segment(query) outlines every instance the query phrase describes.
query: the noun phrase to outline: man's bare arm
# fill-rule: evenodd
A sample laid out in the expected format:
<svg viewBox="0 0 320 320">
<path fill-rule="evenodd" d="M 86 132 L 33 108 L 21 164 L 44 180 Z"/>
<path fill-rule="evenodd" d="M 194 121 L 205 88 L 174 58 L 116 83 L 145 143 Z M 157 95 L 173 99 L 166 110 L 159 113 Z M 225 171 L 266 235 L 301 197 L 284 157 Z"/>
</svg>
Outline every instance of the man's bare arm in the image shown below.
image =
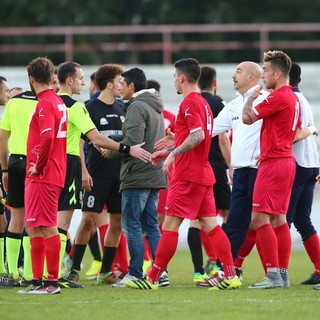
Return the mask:
<svg viewBox="0 0 320 320">
<path fill-rule="evenodd" d="M 163 138 L 159 140 L 155 143 L 154 148 L 157 150 L 161 150 L 161 149 L 173 147 L 174 145 L 175 134 L 172 131 L 171 133 L 170 127 L 167 132 L 167 135 Z"/>
<path fill-rule="evenodd" d="M 254 98 L 250 96 L 245 103 L 243 107 L 242 114 L 242 120 L 244 124 L 246 124 L 250 125 L 257 121 L 258 119 L 258 118 L 254 112 L 252 110 L 252 105 L 254 100 L 255 100 Z"/>
<path fill-rule="evenodd" d="M 258 118 L 257 116 L 252 110 L 253 101 L 260 95 L 260 92 L 262 88 L 262 86 L 260 86 L 256 89 L 255 89 L 245 103 L 243 107 L 242 114 L 242 120 L 244 124 L 246 124 L 250 125 L 258 120 Z"/>
<path fill-rule="evenodd" d="M 182 144 L 171 152 L 166 159 L 163 164 L 162 170 L 165 175 L 169 175 L 170 173 L 170 167 L 173 165 L 175 157 L 181 154 L 190 150 L 195 147 L 202 142 L 205 138 L 204 132 L 201 128 L 188 136 Z"/>
<path fill-rule="evenodd" d="M 151 155 L 149 152 L 142 148 L 143 144 L 144 146 L 144 141 L 143 143 L 132 146 L 128 146 L 118 142 L 114 141 L 111 139 L 107 137 L 100 134 L 97 129 L 93 129 L 86 133 L 86 137 L 87 136 L 91 142 L 91 143 L 98 147 L 104 148 L 126 154 L 139 159 L 145 162 L 150 162 L 150 159 Z"/>
<path fill-rule="evenodd" d="M 228 168 L 230 167 L 231 159 L 231 149 L 230 140 L 227 132 L 223 132 L 218 135 L 219 144 L 221 152 L 223 156 L 228 167 Z"/>
<path fill-rule="evenodd" d="M 0 161 L 2 170 L 6 170 L 2 172 L 2 179 L 4 190 L 7 191 L 8 189 L 8 143 L 11 133 L 10 131 L 5 131 L 7 130 L 0 129 Z"/>
<path fill-rule="evenodd" d="M 82 173 L 82 188 L 86 191 L 90 191 L 92 186 L 93 186 L 93 182 L 92 178 L 89 173 L 86 166 L 84 150 L 85 141 L 81 138 L 80 139 L 80 144 L 79 142 L 80 152 L 81 165 Z"/>
<path fill-rule="evenodd" d="M 173 156 L 177 156 L 192 149 L 201 143 L 205 138 L 204 131 L 201 129 L 191 133 L 190 134 L 186 139 L 180 146 L 176 148 L 171 152 Z"/>
<path fill-rule="evenodd" d="M 314 135 L 318 136 L 318 132 L 317 128 L 313 126 L 310 126 L 305 128 L 299 127 L 298 126 L 295 136 L 294 143 L 304 139 L 310 136 L 310 135 Z"/>
</svg>

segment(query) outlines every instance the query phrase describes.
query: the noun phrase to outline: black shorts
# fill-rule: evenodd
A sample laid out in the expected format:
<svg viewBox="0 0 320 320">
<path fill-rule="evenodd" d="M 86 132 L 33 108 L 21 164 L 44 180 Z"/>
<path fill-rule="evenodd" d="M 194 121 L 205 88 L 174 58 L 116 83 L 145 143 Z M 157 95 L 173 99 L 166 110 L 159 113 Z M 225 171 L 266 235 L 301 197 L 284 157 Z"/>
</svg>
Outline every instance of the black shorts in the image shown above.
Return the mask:
<svg viewBox="0 0 320 320">
<path fill-rule="evenodd" d="M 213 187 L 216 207 L 218 209 L 229 209 L 231 192 L 230 186 L 228 183 L 228 178 L 226 170 L 227 169 L 226 165 L 224 161 L 214 161 L 210 160 L 210 163 L 214 172 L 216 180 L 216 182 Z"/>
<path fill-rule="evenodd" d="M 67 158 L 67 166 L 65 183 L 64 187 L 61 192 L 59 199 L 58 207 L 58 211 L 68 210 L 75 209 L 80 209 L 82 200 L 82 177 L 81 164 L 81 160 L 79 156 L 69 155 L 68 153 Z"/>
<path fill-rule="evenodd" d="M 0 202 L 0 215 L 4 214 L 4 207 Z M 6 198 L 6 194 L 3 188 L 3 186 L 1 183 L 1 187 L 2 193 L 4 198 Z"/>
<path fill-rule="evenodd" d="M 89 212 L 96 212 L 101 213 L 105 204 L 109 213 L 121 213 L 121 202 L 120 183 L 120 179 L 106 179 L 100 175 L 92 176 L 93 182 L 93 186 L 90 192 L 85 191 L 83 201 L 83 205 L 82 210 Z"/>
<path fill-rule="evenodd" d="M 19 208 L 24 207 L 24 201 L 26 170 L 26 156 L 22 155 L 17 155 L 13 154 L 9 156 L 8 171 L 8 183 L 7 204 L 15 208 Z"/>
</svg>

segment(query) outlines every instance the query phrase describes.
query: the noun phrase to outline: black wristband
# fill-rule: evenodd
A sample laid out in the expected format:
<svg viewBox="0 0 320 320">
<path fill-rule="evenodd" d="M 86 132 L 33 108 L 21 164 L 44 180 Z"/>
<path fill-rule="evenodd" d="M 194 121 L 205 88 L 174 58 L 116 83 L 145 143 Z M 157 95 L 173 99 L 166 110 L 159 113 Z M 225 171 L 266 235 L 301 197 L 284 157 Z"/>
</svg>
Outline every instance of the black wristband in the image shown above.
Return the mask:
<svg viewBox="0 0 320 320">
<path fill-rule="evenodd" d="M 120 143 L 119 146 L 119 148 L 118 152 L 121 153 L 130 155 L 129 154 L 130 150 L 130 146 Z"/>
<path fill-rule="evenodd" d="M 4 173 L 8 172 L 8 169 L 2 169 L 1 171 Z"/>
</svg>

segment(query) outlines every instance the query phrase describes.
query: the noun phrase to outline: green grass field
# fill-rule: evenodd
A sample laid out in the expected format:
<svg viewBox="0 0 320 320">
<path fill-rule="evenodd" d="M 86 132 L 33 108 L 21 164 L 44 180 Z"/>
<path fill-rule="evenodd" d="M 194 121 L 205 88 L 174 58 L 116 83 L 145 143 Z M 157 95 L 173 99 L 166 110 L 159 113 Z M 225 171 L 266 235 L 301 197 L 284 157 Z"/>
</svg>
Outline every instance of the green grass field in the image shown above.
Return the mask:
<svg viewBox="0 0 320 320">
<path fill-rule="evenodd" d="M 216 292 L 201 288 L 197 288 L 192 282 L 193 272 L 189 250 L 179 249 L 169 265 L 170 286 L 154 291 L 138 291 L 130 289 L 117 289 L 107 286 L 96 286 L 93 281 L 79 280 L 85 285 L 85 289 L 63 289 L 61 294 L 51 296 L 17 295 L 17 288 L 0 288 L 0 320 L 27 319 L 38 320 L 64 319 L 71 320 L 128 319 L 132 320 L 145 319 L 169 319 L 180 320 L 199 319 L 203 320 L 228 319 L 243 319 L 247 320 L 260 319 L 294 320 L 307 319 L 315 319 L 320 309 L 320 290 L 313 290 L 311 286 L 303 286 L 298 283 L 305 279 L 314 270 L 304 251 L 293 251 L 290 266 L 291 289 L 255 290 L 247 289 L 247 286 L 263 278 L 263 272 L 257 253 L 253 252 L 247 259 L 244 266 L 244 284 L 239 290 L 221 291 Z M 85 279 L 85 272 L 90 266 L 90 258 L 86 256 L 82 273 L 82 279 Z"/>
</svg>

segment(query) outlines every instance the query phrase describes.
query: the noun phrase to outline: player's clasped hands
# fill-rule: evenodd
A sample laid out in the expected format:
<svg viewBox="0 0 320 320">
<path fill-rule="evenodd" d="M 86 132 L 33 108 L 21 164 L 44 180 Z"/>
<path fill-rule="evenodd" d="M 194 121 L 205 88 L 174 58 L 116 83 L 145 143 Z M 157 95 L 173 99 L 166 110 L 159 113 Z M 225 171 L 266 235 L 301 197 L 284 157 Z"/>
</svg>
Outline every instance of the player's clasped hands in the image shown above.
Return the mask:
<svg viewBox="0 0 320 320">
<path fill-rule="evenodd" d="M 130 153 L 129 151 L 130 156 L 137 158 L 141 160 L 146 163 L 151 161 L 151 153 L 141 147 L 146 143 L 144 142 L 133 146 L 130 146 Z M 111 150 L 95 146 L 95 147 L 100 153 L 104 158 L 110 158 Z"/>
<path fill-rule="evenodd" d="M 152 165 L 156 165 L 160 162 L 164 160 L 165 160 L 163 164 L 162 170 L 165 175 L 169 175 L 170 173 L 170 168 L 173 164 L 174 160 L 174 156 L 169 153 L 168 148 L 170 148 L 174 146 L 174 142 L 175 134 L 171 132 L 170 128 L 169 128 L 166 136 L 155 143 L 154 147 L 157 151 L 152 154 L 151 157 L 151 161 Z"/>
<path fill-rule="evenodd" d="M 163 149 L 155 152 L 151 155 L 151 161 L 152 165 L 156 166 L 158 163 L 166 159 L 169 153 L 167 149 Z"/>
<path fill-rule="evenodd" d="M 170 128 L 169 128 L 166 136 L 155 143 L 154 148 L 157 150 L 161 150 L 167 148 L 173 147 L 174 146 L 174 142 L 175 134 L 172 132 L 171 132 Z"/>
<path fill-rule="evenodd" d="M 129 154 L 133 157 L 134 157 L 138 158 L 144 162 L 150 162 L 151 160 L 151 153 L 141 147 L 146 143 L 144 142 L 130 147 L 130 152 Z"/>
<path fill-rule="evenodd" d="M 109 158 L 111 151 L 109 149 L 101 148 L 97 148 L 101 155 L 105 158 Z"/>
</svg>

